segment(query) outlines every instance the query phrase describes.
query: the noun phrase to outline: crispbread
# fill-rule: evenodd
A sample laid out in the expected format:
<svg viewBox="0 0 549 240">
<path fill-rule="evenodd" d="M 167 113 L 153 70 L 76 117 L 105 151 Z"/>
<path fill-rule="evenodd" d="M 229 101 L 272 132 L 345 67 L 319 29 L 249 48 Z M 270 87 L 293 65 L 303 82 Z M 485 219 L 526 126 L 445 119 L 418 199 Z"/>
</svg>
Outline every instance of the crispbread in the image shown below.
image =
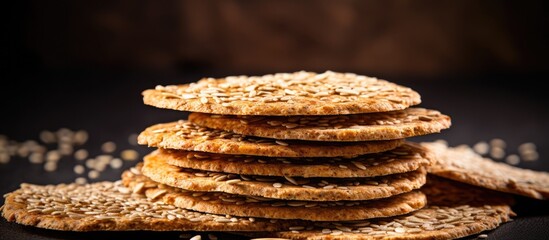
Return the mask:
<svg viewBox="0 0 549 240">
<path fill-rule="evenodd" d="M 188 151 L 167 149 L 158 149 L 155 153 L 156 156 L 163 159 L 171 165 L 208 171 L 252 175 L 277 176 L 322 177 L 348 178 L 355 177 L 372 177 L 413 171 L 423 166 L 428 166 L 433 158 L 428 156 L 431 153 L 416 143 L 410 142 L 406 143 L 394 149 L 385 152 L 362 155 L 354 158 L 274 158 L 239 155 L 231 155 Z"/>
<path fill-rule="evenodd" d="M 225 214 L 233 216 L 254 217 L 281 219 L 291 219 L 321 221 L 343 221 L 375 218 L 405 214 L 422 208 L 426 203 L 425 195 L 417 190 L 387 198 L 368 201 L 322 202 L 300 201 L 285 201 L 214 192 L 202 192 L 188 191 L 160 184 L 134 172 L 126 171 L 122 177 L 124 184 L 136 191 L 143 191 L 151 199 L 158 199 L 168 204 L 196 211 L 219 214 Z"/>
<path fill-rule="evenodd" d="M 370 177 L 387 175 L 414 171 L 423 166 L 427 166 L 433 158 L 428 156 L 430 152 L 426 150 L 417 143 L 407 142 L 406 143 L 392 150 L 384 152 L 364 155 L 353 158 L 343 158 L 339 157 L 327 158 L 275 158 L 239 155 L 230 155 L 167 149 L 159 149 L 153 154 L 172 165 L 182 167 L 210 171 L 249 175 L 280 176 L 295 176 L 308 178 L 313 177 L 333 177 L 340 178 L 363 177 Z"/>
<path fill-rule="evenodd" d="M 494 190 L 516 194 L 538 199 L 549 199 L 549 173 L 518 168 L 504 163 L 495 162 L 491 159 L 485 158 L 477 154 L 470 148 L 466 146 L 456 147 L 449 147 L 445 144 L 441 142 L 425 142 L 421 144 L 427 147 L 433 152 L 436 159 L 435 163 L 428 169 L 430 173 L 443 177 L 470 184 Z"/>
<path fill-rule="evenodd" d="M 171 231 L 262 231 L 282 230 L 294 225 L 304 223 L 296 221 L 274 221 L 267 219 L 256 218 L 256 219 L 223 216 L 192 211 L 159 202 L 154 202 L 148 199 L 142 194 L 133 194 L 119 182 L 101 182 L 83 185 L 74 184 L 40 185 L 22 184 L 20 189 L 10 193 L 6 197 L 1 215 L 9 221 L 41 228 L 69 231 L 121 231 L 138 230 Z"/>
<path fill-rule="evenodd" d="M 152 106 L 183 111 L 239 115 L 330 115 L 381 112 L 404 109 L 421 102 L 420 95 L 412 89 L 383 80 L 359 75 L 337 73 L 329 71 L 321 74 L 301 71 L 293 73 L 281 73 L 272 75 L 256 76 L 227 77 L 222 79 L 205 78 L 195 83 L 180 85 L 158 86 L 154 89 L 148 89 L 142 92 L 144 103 Z"/>
<path fill-rule="evenodd" d="M 321 201 L 366 200 L 388 197 L 418 189 L 425 183 L 426 172 L 422 169 L 411 172 L 370 178 L 315 178 L 259 176 L 241 175 L 182 168 L 170 165 L 153 153 L 145 157 L 142 173 L 154 181 L 178 188 L 194 191 L 212 191 L 243 195 L 247 195 L 286 200 Z"/>
<path fill-rule="evenodd" d="M 491 230 L 508 221 L 515 215 L 509 206 L 512 202 L 512 198 L 503 194 L 447 180 L 429 178 L 428 184 L 423 188 L 428 198 L 429 205 L 419 210 L 406 215 L 363 221 L 339 222 L 315 222 L 313 227 L 307 225 L 290 227 L 287 231 L 271 233 L 264 232 L 260 233 L 244 233 L 248 236 L 259 237 L 280 237 L 292 239 L 314 239 L 322 240 L 326 239 L 377 240 L 385 239 L 390 240 L 454 239 L 480 233 L 486 230 Z"/>
<path fill-rule="evenodd" d="M 451 124 L 451 120 L 449 116 L 442 114 L 438 111 L 422 108 L 409 108 L 404 110 L 387 112 L 329 116 L 260 116 L 238 115 L 217 115 L 202 113 L 190 113 L 188 120 L 197 125 L 215 129 L 225 130 L 241 134 L 268 138 L 319 141 L 365 141 L 399 139 L 435 133 L 439 133 L 441 130 L 449 128 Z"/>
<path fill-rule="evenodd" d="M 147 128 L 139 134 L 138 139 L 139 144 L 162 148 L 229 154 L 254 155 L 260 156 L 283 157 L 326 157 L 349 156 L 356 156 L 370 153 L 381 152 L 393 149 L 403 143 L 403 139 L 379 141 L 345 142 L 320 142 L 298 141 L 283 141 L 272 139 L 242 136 L 231 132 L 210 129 L 198 126 L 184 120 L 174 122 L 157 124 Z"/>
</svg>

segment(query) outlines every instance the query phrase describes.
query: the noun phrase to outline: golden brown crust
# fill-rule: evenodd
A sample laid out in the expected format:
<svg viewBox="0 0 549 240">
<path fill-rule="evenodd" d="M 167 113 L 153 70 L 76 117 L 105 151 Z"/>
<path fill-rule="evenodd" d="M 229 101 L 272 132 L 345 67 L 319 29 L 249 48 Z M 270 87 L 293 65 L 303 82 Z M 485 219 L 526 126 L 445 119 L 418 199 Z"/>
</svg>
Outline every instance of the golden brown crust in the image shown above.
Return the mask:
<svg viewBox="0 0 549 240">
<path fill-rule="evenodd" d="M 403 110 L 388 112 L 372 113 L 349 115 L 325 116 L 253 116 L 231 115 L 215 115 L 203 113 L 191 113 L 188 120 L 197 125 L 215 129 L 230 131 L 240 134 L 269 138 L 317 141 L 365 141 L 399 139 L 436 133 L 451 126 L 451 118 L 435 110 L 420 108 L 410 108 Z"/>
<path fill-rule="evenodd" d="M 239 155 L 229 155 L 166 149 L 158 149 L 155 154 L 159 158 L 163 159 L 168 163 L 175 166 L 210 171 L 249 175 L 304 177 L 308 178 L 313 177 L 330 177 L 339 178 L 362 177 L 373 177 L 414 171 L 423 166 L 429 165 L 432 158 L 427 155 L 431 154 L 418 144 L 410 142 L 406 143 L 392 150 L 384 152 L 364 155 L 354 158 L 273 158 Z"/>
<path fill-rule="evenodd" d="M 127 171 L 123 176 L 123 182 L 132 189 L 138 184 L 151 185 L 143 191 L 149 198 L 158 199 L 168 204 L 196 211 L 218 214 L 227 214 L 232 216 L 253 217 L 280 219 L 293 219 L 317 221 L 342 221 L 359 220 L 405 214 L 422 208 L 427 202 L 424 194 L 419 191 L 414 191 L 387 198 L 368 201 L 324 202 L 296 201 L 285 201 L 261 198 L 251 198 L 247 196 L 222 193 L 208 192 L 183 191 L 179 189 L 163 185 L 153 186 L 157 183 L 147 178 L 141 178 Z"/>
<path fill-rule="evenodd" d="M 252 137 L 247 137 L 229 132 L 209 129 L 197 126 L 184 120 L 174 122 L 157 124 L 147 128 L 139 134 L 138 139 L 139 144 L 147 145 L 153 147 L 217 153 L 280 157 L 326 157 L 349 156 L 356 156 L 370 153 L 381 152 L 393 149 L 403 143 L 403 139 L 379 141 L 349 142 L 319 142 L 297 141 L 283 141 L 271 139 Z"/>
<path fill-rule="evenodd" d="M 443 143 L 437 142 L 421 143 L 430 149 L 434 154 L 436 162 L 429 168 L 429 172 L 439 176 L 474 185 L 494 190 L 521 195 L 537 199 L 549 199 L 549 173 L 518 168 L 504 163 L 495 162 L 491 159 L 485 158 L 477 154 L 470 148 L 465 146 L 457 147 L 449 147 Z"/>
<path fill-rule="evenodd" d="M 445 179 L 430 176 L 427 184 L 421 189 L 427 196 L 429 205 L 419 210 L 406 215 L 380 219 L 373 219 L 366 221 L 338 222 L 315 222 L 313 227 L 306 225 L 301 228 L 291 227 L 284 232 L 266 233 L 244 233 L 244 235 L 255 237 L 280 237 L 292 239 L 315 239 L 322 240 L 326 239 L 377 240 L 416 240 L 439 239 L 454 239 L 469 236 L 493 229 L 510 220 L 515 214 L 509 206 L 513 200 L 511 196 L 501 193 Z"/>
<path fill-rule="evenodd" d="M 354 178 L 348 179 L 336 178 L 306 178 L 272 177 L 241 175 L 186 169 L 170 165 L 153 153 L 145 157 L 144 164 L 141 170 L 146 176 L 157 182 L 178 188 L 194 191 L 223 192 L 233 194 L 257 196 L 268 198 L 291 200 L 318 201 L 365 200 L 384 198 L 418 189 L 425 183 L 425 176 L 426 172 L 422 169 L 416 171 L 373 178 Z"/>
<path fill-rule="evenodd" d="M 142 92 L 144 103 L 155 107 L 185 111 L 220 114 L 249 115 L 332 115 L 390 111 L 403 109 L 421 102 L 420 95 L 412 89 L 383 80 L 362 76 L 329 72 L 318 74 L 310 72 L 296 72 L 272 75 L 243 77 L 228 77 L 221 79 L 203 79 L 195 83 L 182 85 L 158 86 L 154 89 L 148 89 Z"/>
<path fill-rule="evenodd" d="M 297 223 L 286 220 L 273 223 L 266 219 L 256 219 L 252 222 L 247 218 L 234 218 L 238 221 L 232 222 L 224 216 L 196 212 L 187 210 L 158 202 L 153 203 L 142 194 L 123 193 L 116 189 L 123 187 L 120 183 L 102 182 L 88 185 L 65 184 L 42 186 L 37 185 L 23 184 L 21 188 L 11 193 L 6 197 L 2 212 L 2 216 L 8 221 L 40 228 L 69 231 L 118 231 L 141 230 L 164 231 L 251 231 L 282 230 Z M 152 209 L 158 209 L 158 214 L 151 210 L 138 210 L 134 208 L 148 206 Z M 44 199 L 54 199 L 54 201 L 40 204 Z M 101 196 L 92 203 L 90 196 Z M 127 209 L 125 213 L 120 210 L 116 210 L 118 206 Z M 109 210 L 106 203 L 117 202 L 111 205 Z M 74 208 L 68 213 L 67 208 Z M 107 212 L 114 214 L 107 216 Z M 51 206 L 57 206 L 56 210 Z"/>
</svg>

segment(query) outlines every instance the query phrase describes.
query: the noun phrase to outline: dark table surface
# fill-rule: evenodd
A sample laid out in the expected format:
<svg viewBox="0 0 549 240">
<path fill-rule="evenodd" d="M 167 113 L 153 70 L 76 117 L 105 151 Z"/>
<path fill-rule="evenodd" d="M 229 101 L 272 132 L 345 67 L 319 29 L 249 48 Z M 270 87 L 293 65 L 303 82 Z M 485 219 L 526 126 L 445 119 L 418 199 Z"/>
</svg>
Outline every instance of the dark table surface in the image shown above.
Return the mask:
<svg viewBox="0 0 549 240">
<path fill-rule="evenodd" d="M 29 140 L 39 141 L 39 133 L 44 130 L 55 131 L 61 128 L 73 130 L 86 130 L 89 134 L 89 142 L 77 148 L 87 149 L 92 157 L 101 154 L 100 145 L 108 140 L 117 144 L 115 155 L 126 149 L 135 149 L 142 156 L 150 152 L 150 148 L 130 144 L 127 138 L 153 124 L 187 118 L 187 113 L 150 107 L 142 104 L 141 91 L 159 84 L 171 84 L 195 81 L 201 77 L 224 76 L 223 74 L 166 74 L 74 71 L 19 75 L 8 78 L 14 86 L 9 87 L 3 86 L 0 98 L 1 112 L 0 134 L 18 142 Z M 437 109 L 452 117 L 452 127 L 438 134 L 412 138 L 411 141 L 429 141 L 443 138 L 451 145 L 467 144 L 472 145 L 478 142 L 499 138 L 506 141 L 508 154 L 516 153 L 518 145 L 525 142 L 535 142 L 540 157 L 538 161 L 520 162 L 519 167 L 549 172 L 549 141 L 546 136 L 549 131 L 549 97 L 542 83 L 549 75 L 533 74 L 520 76 L 500 75 L 457 77 L 442 77 L 434 79 L 408 79 L 404 77 L 388 79 L 394 82 L 411 87 L 422 95 L 422 107 Z M 488 239 L 549 239 L 549 201 L 541 201 L 517 196 L 517 204 L 512 208 L 518 215 L 512 222 L 506 223 L 495 230 L 486 232 Z M 45 172 L 42 165 L 29 163 L 28 158 L 12 158 L 8 164 L 0 164 L 0 193 L 4 194 L 17 189 L 20 183 L 53 184 L 72 182 L 78 176 L 72 171 L 76 161 L 71 156 L 60 159 L 58 170 L 51 172 Z M 127 239 L 131 238 L 148 239 L 179 239 L 181 232 L 95 232 L 81 233 L 47 230 L 10 223 L 1 217 L 0 224 L 0 239 Z M 95 181 L 118 180 L 123 170 L 135 165 L 138 161 L 125 161 L 121 169 L 106 169 Z M 247 239 L 230 234 L 212 233 L 222 239 Z M 208 239 L 207 233 L 202 233 L 204 239 Z M 475 239 L 474 235 L 465 239 Z"/>
</svg>

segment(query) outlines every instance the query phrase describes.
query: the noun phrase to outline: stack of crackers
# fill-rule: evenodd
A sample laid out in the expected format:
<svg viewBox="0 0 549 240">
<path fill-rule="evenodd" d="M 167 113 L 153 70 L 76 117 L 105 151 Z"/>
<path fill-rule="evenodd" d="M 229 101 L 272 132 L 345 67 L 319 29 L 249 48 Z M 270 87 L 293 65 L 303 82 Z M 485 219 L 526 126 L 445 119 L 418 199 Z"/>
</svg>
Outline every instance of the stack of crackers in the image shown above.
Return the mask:
<svg viewBox="0 0 549 240">
<path fill-rule="evenodd" d="M 138 138 L 138 143 L 155 148 L 143 162 L 123 173 L 121 181 L 78 185 L 39 186 L 26 184 L 7 196 L 2 216 L 11 221 L 52 229 L 80 231 L 103 230 L 156 230 L 229 231 L 252 237 L 274 237 L 294 239 L 452 239 L 478 233 L 496 227 L 514 215 L 510 207 L 512 199 L 497 188 L 479 188 L 449 180 L 443 166 L 451 166 L 450 159 L 463 158 L 463 153 L 435 143 L 416 143 L 409 139 L 417 136 L 437 133 L 451 126 L 450 117 L 435 110 L 413 107 L 421 103 L 420 95 L 412 89 L 379 79 L 347 73 L 326 72 L 319 74 L 311 72 L 297 72 L 260 76 L 238 76 L 219 79 L 206 78 L 192 84 L 161 86 L 143 91 L 144 103 L 156 107 L 189 112 L 188 119 L 153 125 L 142 131 Z M 548 176 L 540 172 L 539 180 L 530 184 L 530 191 L 507 191 L 542 198 L 547 197 Z M 521 178 L 512 180 L 516 186 L 522 186 Z"/>
</svg>

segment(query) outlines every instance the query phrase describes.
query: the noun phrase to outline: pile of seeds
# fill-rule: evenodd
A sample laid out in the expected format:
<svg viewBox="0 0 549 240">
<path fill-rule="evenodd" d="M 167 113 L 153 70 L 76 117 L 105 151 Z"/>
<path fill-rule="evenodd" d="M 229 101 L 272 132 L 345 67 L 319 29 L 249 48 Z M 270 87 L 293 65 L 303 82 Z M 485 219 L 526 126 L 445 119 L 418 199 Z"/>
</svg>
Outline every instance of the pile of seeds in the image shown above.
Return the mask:
<svg viewBox="0 0 549 240">
<path fill-rule="evenodd" d="M 86 149 L 89 138 L 89 133 L 85 130 L 79 130 L 75 131 L 67 128 L 61 128 L 55 131 L 45 130 L 41 131 L 37 140 L 28 140 L 20 142 L 9 138 L 8 136 L 0 135 L 0 164 L 8 164 L 13 160 L 28 160 L 29 164 L 42 165 L 44 171 L 53 174 L 57 171 L 60 161 L 67 161 L 73 168 L 75 177 L 74 181 L 81 184 L 96 181 L 105 170 L 123 170 L 124 162 L 129 162 L 136 161 L 139 157 L 139 153 L 134 149 L 130 148 L 117 151 L 117 144 L 112 141 L 107 141 L 102 144 L 99 154 L 90 157 L 90 152 L 95 152 L 87 148 Z M 128 144 L 131 146 L 137 146 L 137 134 L 133 134 L 128 137 Z"/>
</svg>

